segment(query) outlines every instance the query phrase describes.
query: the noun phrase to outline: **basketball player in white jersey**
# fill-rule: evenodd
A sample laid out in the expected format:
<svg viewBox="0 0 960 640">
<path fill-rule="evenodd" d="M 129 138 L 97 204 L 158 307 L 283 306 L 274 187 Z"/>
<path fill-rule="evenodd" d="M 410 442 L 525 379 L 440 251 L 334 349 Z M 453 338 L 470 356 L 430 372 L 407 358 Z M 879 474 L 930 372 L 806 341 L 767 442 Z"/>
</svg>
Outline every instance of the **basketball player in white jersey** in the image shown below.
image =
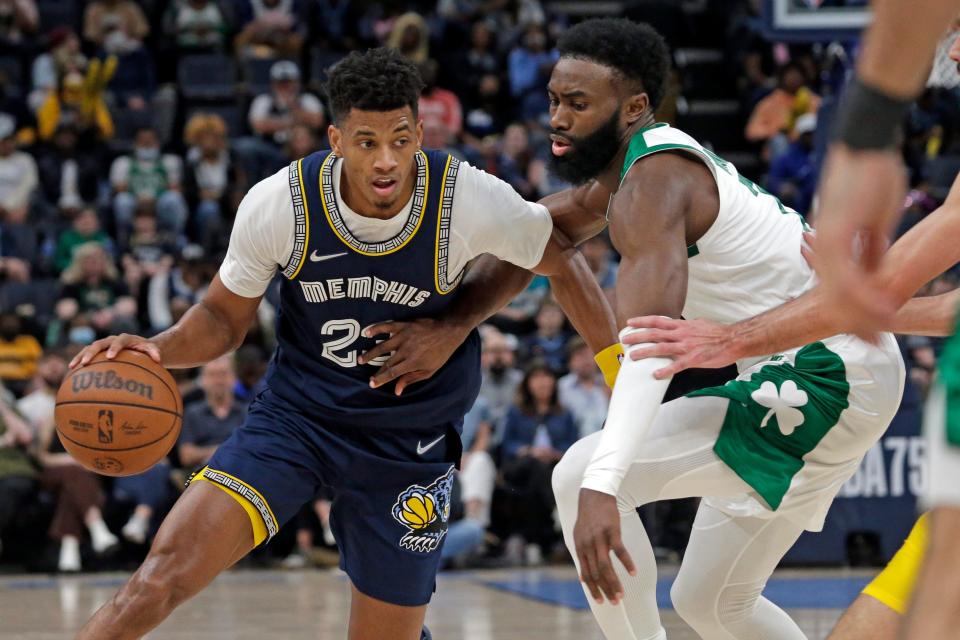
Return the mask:
<svg viewBox="0 0 960 640">
<path fill-rule="evenodd" d="M 701 390 L 660 406 L 669 379 L 655 379 L 651 373 L 669 363 L 666 359 L 625 360 L 617 379 L 605 429 L 574 444 L 554 471 L 554 487 L 566 541 L 577 562 L 595 616 L 608 639 L 665 639 L 655 600 L 656 572 L 652 549 L 634 509 L 655 500 L 703 496 L 684 561 L 671 592 L 675 610 L 704 639 L 800 640 L 805 637 L 797 624 L 760 594 L 775 566 L 804 530 L 819 531 L 835 494 L 889 424 L 900 401 L 905 370 L 894 338 L 884 333 L 875 346 L 848 335 L 835 336 L 794 349 L 738 362 L 742 374 L 725 386 Z M 582 22 L 561 36 L 560 57 L 549 83 L 554 171 L 581 188 L 546 203 L 558 224 L 606 209 L 612 242 L 622 257 L 616 291 L 617 317 L 628 336 L 627 319 L 639 315 L 705 317 L 728 323 L 747 318 L 802 294 L 814 285 L 813 273 L 801 254 L 803 219 L 683 132 L 654 121 L 668 65 L 667 45 L 651 28 L 616 19 Z"/>
</svg>

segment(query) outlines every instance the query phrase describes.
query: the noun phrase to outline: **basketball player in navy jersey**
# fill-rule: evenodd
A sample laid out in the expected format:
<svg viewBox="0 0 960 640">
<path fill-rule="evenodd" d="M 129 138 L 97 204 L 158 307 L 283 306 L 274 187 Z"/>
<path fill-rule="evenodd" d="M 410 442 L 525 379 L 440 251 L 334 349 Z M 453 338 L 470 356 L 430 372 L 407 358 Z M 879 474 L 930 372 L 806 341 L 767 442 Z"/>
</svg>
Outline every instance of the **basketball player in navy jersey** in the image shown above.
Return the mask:
<svg viewBox="0 0 960 640">
<path fill-rule="evenodd" d="M 196 475 L 163 524 L 143 565 L 78 634 L 84 640 L 140 638 L 257 545 L 264 543 L 324 485 L 335 492 L 331 522 L 353 592 L 348 636 L 353 640 L 412 640 L 430 636 L 422 628 L 447 528 L 454 463 L 461 456 L 458 427 L 477 394 L 480 381 L 479 342 L 474 326 L 504 303 L 528 278 L 519 268 L 550 275 L 555 295 L 596 353 L 617 342 L 613 316 L 586 263 L 554 227 L 546 207 L 523 200 L 509 185 L 442 152 L 421 150 L 422 128 L 416 114 L 422 82 L 415 67 L 394 51 L 377 49 L 348 56 L 331 71 L 328 88 L 334 123 L 328 131 L 332 149 L 299 160 L 252 188 L 239 208 L 226 258 L 205 297 L 169 330 L 149 340 L 127 334 L 98 341 L 80 353 L 71 366 L 83 366 L 99 351 L 140 350 L 169 368 L 198 366 L 239 346 L 269 283 L 281 272 L 276 350 L 267 377 L 267 388 L 253 402 L 246 421 Z M 364 360 L 363 355 L 387 335 L 368 335 L 371 324 L 442 315 L 439 332 L 461 331 L 466 338 L 437 374 L 402 391 L 370 380 L 387 356 Z M 489 256 L 475 275 L 462 278 L 469 263 L 485 253 L 517 266 L 492 267 Z"/>
</svg>

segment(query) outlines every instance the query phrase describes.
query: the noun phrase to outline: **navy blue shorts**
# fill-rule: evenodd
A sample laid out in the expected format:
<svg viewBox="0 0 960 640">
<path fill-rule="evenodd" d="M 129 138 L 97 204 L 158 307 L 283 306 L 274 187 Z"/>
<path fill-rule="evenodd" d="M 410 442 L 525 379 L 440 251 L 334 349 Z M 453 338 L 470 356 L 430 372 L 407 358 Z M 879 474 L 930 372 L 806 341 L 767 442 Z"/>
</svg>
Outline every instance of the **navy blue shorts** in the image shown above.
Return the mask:
<svg viewBox="0 0 960 640">
<path fill-rule="evenodd" d="M 462 453 L 457 422 L 414 429 L 373 429 L 321 422 L 307 416 L 266 390 L 252 404 L 244 424 L 225 441 L 197 477 L 226 488 L 245 505 L 257 529 L 256 514 L 263 520 L 268 540 L 325 486 L 334 492 L 330 524 L 341 553 L 341 566 L 359 591 L 371 597 L 397 605 L 416 606 L 428 603 L 434 590 L 441 549 L 446 534 L 454 467 Z"/>
</svg>

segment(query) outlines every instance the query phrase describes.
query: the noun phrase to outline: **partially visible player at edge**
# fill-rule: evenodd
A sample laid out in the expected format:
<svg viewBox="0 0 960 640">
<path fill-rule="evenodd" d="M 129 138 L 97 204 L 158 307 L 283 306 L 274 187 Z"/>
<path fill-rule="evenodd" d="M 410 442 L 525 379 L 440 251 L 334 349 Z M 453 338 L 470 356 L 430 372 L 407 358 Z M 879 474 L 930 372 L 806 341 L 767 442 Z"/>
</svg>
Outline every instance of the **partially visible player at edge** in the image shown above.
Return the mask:
<svg viewBox="0 0 960 640">
<path fill-rule="evenodd" d="M 239 207 L 226 258 L 207 293 L 174 327 L 149 340 L 126 334 L 98 341 L 81 352 L 70 366 L 82 366 L 101 350 L 111 357 L 124 348 L 143 351 L 168 368 L 194 367 L 239 346 L 263 295 L 278 271 L 282 273 L 276 349 L 267 377 L 267 388 L 253 403 L 245 421 L 193 478 L 161 527 L 142 566 L 78 633 L 82 640 L 140 638 L 256 546 L 270 539 L 324 485 L 335 490 L 331 521 L 352 590 L 350 640 L 413 640 L 430 635 L 421 625 L 432 593 L 449 515 L 453 465 L 460 457 L 459 428 L 479 389 L 479 340 L 474 327 L 518 292 L 529 280 L 528 268 L 549 276 L 556 297 L 591 347 L 617 362 L 605 348 L 616 342 L 614 318 L 585 261 L 554 227 L 545 206 L 524 201 L 509 185 L 442 152 L 421 150 L 423 131 L 416 112 L 422 82 L 415 66 L 391 49 L 350 54 L 331 71 L 328 86 L 333 118 L 329 133 L 332 150 L 315 152 L 254 186 Z M 385 336 L 371 324 L 414 319 L 428 343 L 429 332 L 456 334 L 463 343 L 436 376 L 407 388 L 423 374 L 409 370 L 394 389 L 370 381 L 385 357 L 363 355 Z M 463 278 L 469 262 L 489 253 L 515 266 L 484 258 Z"/>
<path fill-rule="evenodd" d="M 958 0 L 875 0 L 873 21 L 867 32 L 852 86 L 845 92 L 838 114 L 838 127 L 826 161 L 817 226 L 820 237 L 817 269 L 832 303 L 843 306 L 853 322 L 849 329 L 865 335 L 889 323 L 889 317 L 913 294 L 883 278 L 886 242 L 900 217 L 904 183 L 901 157 L 895 146 L 898 129 L 911 102 L 919 93 L 928 75 L 934 50 L 947 26 L 960 8 Z M 960 337 L 955 336 L 941 354 L 939 381 L 928 401 L 924 427 L 930 455 L 929 505 L 931 510 L 928 553 L 902 635 L 910 640 L 953 637 L 960 626 L 960 554 L 956 543 L 960 538 Z M 923 253 L 935 250 L 937 239 L 931 237 Z"/>
</svg>

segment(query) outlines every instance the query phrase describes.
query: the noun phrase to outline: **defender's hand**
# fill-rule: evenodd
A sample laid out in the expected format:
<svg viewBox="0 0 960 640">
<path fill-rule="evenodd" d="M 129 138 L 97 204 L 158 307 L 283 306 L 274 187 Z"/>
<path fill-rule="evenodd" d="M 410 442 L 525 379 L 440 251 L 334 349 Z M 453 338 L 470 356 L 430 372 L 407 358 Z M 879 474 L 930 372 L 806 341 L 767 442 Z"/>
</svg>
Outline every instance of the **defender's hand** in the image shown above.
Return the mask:
<svg viewBox="0 0 960 640">
<path fill-rule="evenodd" d="M 622 341 L 629 345 L 652 343 L 652 346 L 630 349 L 630 359 L 637 360 L 652 357 L 666 357 L 674 359 L 671 364 L 654 372 L 654 378 L 662 379 L 672 376 L 688 368 L 721 368 L 735 362 L 739 358 L 729 326 L 704 319 L 688 320 L 671 319 L 660 316 L 643 316 L 629 319 L 628 326 L 645 330 L 627 334 Z"/>
<path fill-rule="evenodd" d="M 575 546 L 580 568 L 581 578 L 598 604 L 602 604 L 605 596 L 613 604 L 618 604 L 623 594 L 623 588 L 615 572 L 610 554 L 612 550 L 631 576 L 637 575 L 632 559 L 621 541 L 620 515 L 615 496 L 587 489 L 580 489 L 578 515 L 574 531 Z"/>
<path fill-rule="evenodd" d="M 107 359 L 113 359 L 122 350 L 127 349 L 141 352 L 147 355 L 157 363 L 162 364 L 160 352 L 156 344 L 142 337 L 129 334 L 120 334 L 98 340 L 92 343 L 79 352 L 71 361 L 69 365 L 70 369 L 85 366 L 99 353 L 105 351 Z"/>
<path fill-rule="evenodd" d="M 410 384 L 430 378 L 444 365 L 469 334 L 469 330 L 449 325 L 439 320 L 425 318 L 406 322 L 385 322 L 366 328 L 363 336 L 370 337 L 382 334 L 390 334 L 389 338 L 375 346 L 360 356 L 360 364 L 366 364 L 378 356 L 390 355 L 388 359 L 370 381 L 371 387 L 376 388 L 397 379 L 395 392 L 398 397 Z"/>
<path fill-rule="evenodd" d="M 896 311 L 895 301 L 886 291 L 878 275 L 892 232 L 902 213 L 906 184 L 903 164 L 898 154 L 890 151 L 853 151 L 837 143 L 831 149 L 827 159 L 821 193 L 821 200 L 816 217 L 817 251 L 811 258 L 832 305 L 843 310 L 855 334 L 870 341 L 889 322 Z"/>
</svg>

